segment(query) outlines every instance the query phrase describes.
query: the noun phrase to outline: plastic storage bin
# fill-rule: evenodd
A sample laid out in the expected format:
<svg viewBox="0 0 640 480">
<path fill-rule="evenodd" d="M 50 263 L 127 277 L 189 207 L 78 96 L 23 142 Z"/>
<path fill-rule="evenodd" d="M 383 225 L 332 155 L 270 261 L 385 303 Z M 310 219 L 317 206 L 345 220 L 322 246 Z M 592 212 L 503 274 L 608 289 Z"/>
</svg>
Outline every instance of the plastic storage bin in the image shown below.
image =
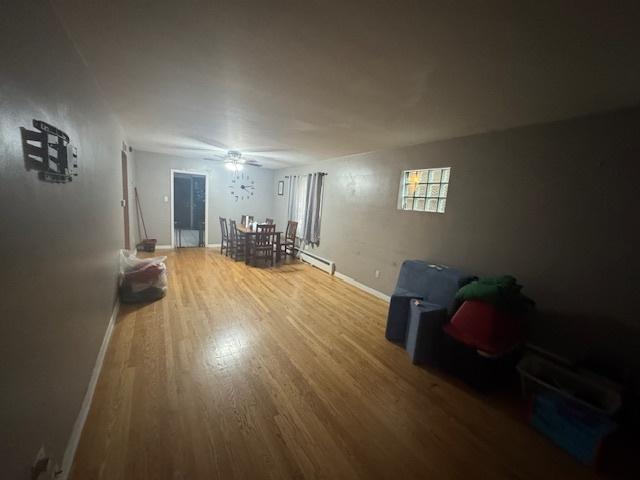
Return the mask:
<svg viewBox="0 0 640 480">
<path fill-rule="evenodd" d="M 600 414 L 612 417 L 619 411 L 622 402 L 620 393 L 603 381 L 599 381 L 596 377 L 582 374 L 556 364 L 536 355 L 527 355 L 519 363 L 517 368 L 520 374 L 523 395 L 527 398 L 535 394 L 547 391 L 554 392 L 571 401 L 575 402 Z"/>
<path fill-rule="evenodd" d="M 599 413 L 590 408 L 569 400 L 564 396 L 552 391 L 545 391 L 535 395 L 532 399 L 530 421 L 532 426 L 583 463 L 589 465 L 597 465 L 602 448 L 608 436 L 617 429 L 617 424 L 607 416 Z"/>
</svg>

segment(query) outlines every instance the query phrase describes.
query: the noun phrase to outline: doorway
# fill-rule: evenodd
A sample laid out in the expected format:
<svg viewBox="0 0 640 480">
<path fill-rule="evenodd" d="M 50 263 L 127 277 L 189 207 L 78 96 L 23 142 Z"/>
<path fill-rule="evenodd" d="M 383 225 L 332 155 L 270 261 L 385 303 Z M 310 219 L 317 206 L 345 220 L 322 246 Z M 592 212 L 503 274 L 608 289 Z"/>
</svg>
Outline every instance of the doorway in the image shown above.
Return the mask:
<svg viewBox="0 0 640 480">
<path fill-rule="evenodd" d="M 207 220 L 208 206 L 208 184 L 206 174 L 198 172 L 171 170 L 171 190 L 172 196 L 171 207 L 172 243 L 173 248 L 198 247 L 205 247 L 208 236 Z"/>
<path fill-rule="evenodd" d="M 127 251 L 131 248 L 130 241 L 130 232 L 129 209 L 129 201 L 128 178 L 128 161 L 126 152 L 122 150 L 121 157 L 122 179 L 122 187 L 123 191 L 122 196 L 122 200 L 124 223 L 124 247 Z"/>
</svg>

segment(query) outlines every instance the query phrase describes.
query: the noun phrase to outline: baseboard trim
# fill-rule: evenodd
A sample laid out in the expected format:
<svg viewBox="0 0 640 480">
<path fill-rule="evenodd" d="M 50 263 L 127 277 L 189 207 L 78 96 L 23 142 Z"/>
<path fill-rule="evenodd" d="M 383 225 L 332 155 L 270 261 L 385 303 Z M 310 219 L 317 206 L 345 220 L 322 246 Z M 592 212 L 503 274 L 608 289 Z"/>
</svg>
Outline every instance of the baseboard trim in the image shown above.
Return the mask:
<svg viewBox="0 0 640 480">
<path fill-rule="evenodd" d="M 209 248 L 220 248 L 221 244 L 219 243 L 215 244 L 207 244 L 206 247 Z"/>
<path fill-rule="evenodd" d="M 86 419 L 90 408 L 95 391 L 98 379 L 102 369 L 106 353 L 113 331 L 120 307 L 120 303 L 118 299 L 115 304 L 100 348 L 97 357 L 87 389 L 81 405 L 81 408 L 74 424 L 64 455 L 62 463 L 62 473 L 59 479 L 64 480 L 68 478 Z"/>
<path fill-rule="evenodd" d="M 390 302 L 390 296 L 363 284 L 346 275 L 337 271 L 333 274 L 338 278 L 353 286 L 362 290 L 386 302 Z"/>
<path fill-rule="evenodd" d="M 156 245 L 155 248 L 157 250 L 161 250 L 170 249 L 174 248 L 170 245 Z"/>
<path fill-rule="evenodd" d="M 335 262 L 322 257 L 318 256 L 311 252 L 304 250 L 297 249 L 297 258 L 311 265 L 332 275 L 335 273 Z"/>
</svg>

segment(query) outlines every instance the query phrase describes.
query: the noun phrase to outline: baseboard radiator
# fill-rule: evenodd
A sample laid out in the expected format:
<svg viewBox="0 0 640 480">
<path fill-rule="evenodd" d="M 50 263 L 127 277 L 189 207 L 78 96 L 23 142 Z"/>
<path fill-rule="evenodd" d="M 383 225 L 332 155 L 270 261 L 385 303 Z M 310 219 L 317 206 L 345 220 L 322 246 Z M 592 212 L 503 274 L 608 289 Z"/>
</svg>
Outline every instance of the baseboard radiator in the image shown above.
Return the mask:
<svg viewBox="0 0 640 480">
<path fill-rule="evenodd" d="M 332 275 L 334 274 L 335 270 L 335 262 L 323 258 L 304 250 L 298 250 L 298 257 L 303 261 Z"/>
</svg>

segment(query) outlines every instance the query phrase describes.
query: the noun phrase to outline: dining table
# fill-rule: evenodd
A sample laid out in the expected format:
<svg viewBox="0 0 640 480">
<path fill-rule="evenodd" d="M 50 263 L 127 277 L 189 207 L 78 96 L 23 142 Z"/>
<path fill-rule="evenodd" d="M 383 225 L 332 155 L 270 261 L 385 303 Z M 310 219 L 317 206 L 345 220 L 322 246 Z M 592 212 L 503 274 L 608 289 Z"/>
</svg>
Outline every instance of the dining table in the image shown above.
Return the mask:
<svg viewBox="0 0 640 480">
<path fill-rule="evenodd" d="M 242 224 L 238 224 L 236 228 L 239 234 L 245 235 L 246 239 L 245 243 L 245 263 L 249 265 L 250 255 L 249 257 L 250 242 L 250 236 L 254 236 L 258 233 L 257 228 L 253 228 L 252 226 L 246 226 Z M 276 263 L 279 263 L 281 259 L 281 231 L 276 231 L 269 234 L 275 237 L 276 253 Z M 266 233 L 265 231 L 260 233 Z"/>
</svg>

